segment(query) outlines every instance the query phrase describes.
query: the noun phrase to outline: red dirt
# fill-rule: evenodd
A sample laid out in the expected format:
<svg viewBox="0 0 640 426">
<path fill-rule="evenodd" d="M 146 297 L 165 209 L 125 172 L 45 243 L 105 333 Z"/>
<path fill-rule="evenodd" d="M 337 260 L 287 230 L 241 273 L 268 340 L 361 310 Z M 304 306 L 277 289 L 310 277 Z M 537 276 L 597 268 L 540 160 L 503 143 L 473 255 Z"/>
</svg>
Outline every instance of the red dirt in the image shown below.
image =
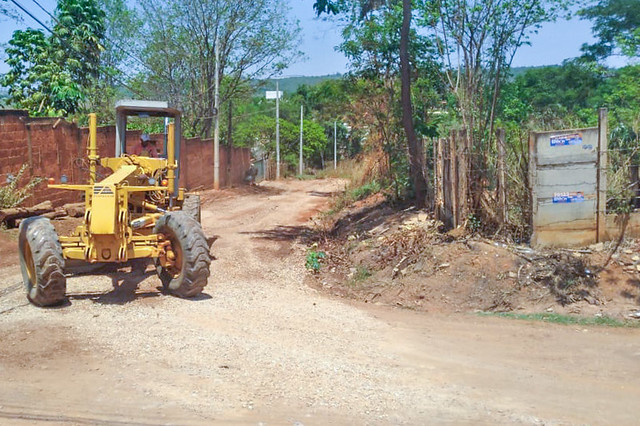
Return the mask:
<svg viewBox="0 0 640 426">
<path fill-rule="evenodd" d="M 596 247 L 588 253 L 565 251 L 538 253 L 523 247 L 518 247 L 467 235 L 459 229 L 443 235 L 441 225 L 430 219 L 426 213 L 391 208 L 378 193 L 351 206 L 336 219 L 325 221 L 318 250 L 327 253 L 320 272 L 308 280 L 311 286 L 338 296 L 351 298 L 369 303 L 397 306 L 424 311 L 448 313 L 483 311 L 529 313 L 550 312 L 588 316 L 599 315 L 629 320 L 629 314 L 640 310 L 640 265 L 640 257 L 635 257 L 639 247 L 628 248 L 614 261 L 598 274 L 607 257 L 603 247 Z"/>
</svg>

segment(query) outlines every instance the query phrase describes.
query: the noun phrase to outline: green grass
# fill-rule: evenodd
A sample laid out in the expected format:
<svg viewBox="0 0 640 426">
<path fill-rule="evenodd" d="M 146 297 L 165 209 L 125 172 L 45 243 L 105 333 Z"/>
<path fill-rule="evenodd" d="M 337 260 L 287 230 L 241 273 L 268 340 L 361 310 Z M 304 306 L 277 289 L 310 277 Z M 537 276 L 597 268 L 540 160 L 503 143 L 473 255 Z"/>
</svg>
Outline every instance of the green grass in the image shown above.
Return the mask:
<svg viewBox="0 0 640 426">
<path fill-rule="evenodd" d="M 311 180 L 316 179 L 316 176 L 311 174 L 306 174 L 306 173 L 301 175 L 299 174 L 296 175 L 296 179 L 301 180 Z"/>
<path fill-rule="evenodd" d="M 537 313 L 527 314 L 505 313 L 482 312 L 478 315 L 485 316 L 496 316 L 498 317 L 532 321 L 540 321 L 564 325 L 598 326 L 615 327 L 621 327 L 640 328 L 640 321 L 635 322 L 620 320 L 605 316 L 597 317 L 584 317 L 565 315 L 554 313 Z"/>
<path fill-rule="evenodd" d="M 363 281 L 372 276 L 372 272 L 365 266 L 359 265 L 356 267 L 356 271 L 353 277 L 355 281 L 359 282 Z"/>
<path fill-rule="evenodd" d="M 382 190 L 383 188 L 381 184 L 375 180 L 359 186 L 352 186 L 346 189 L 345 192 L 335 198 L 330 209 L 325 214 L 326 216 L 330 216 L 334 215 L 353 203 L 368 197 L 369 196 Z"/>
<path fill-rule="evenodd" d="M 351 278 L 347 284 L 352 287 L 354 287 L 361 283 L 365 282 L 369 278 L 374 274 L 365 266 L 359 265 L 356 266 L 356 270 Z"/>
</svg>

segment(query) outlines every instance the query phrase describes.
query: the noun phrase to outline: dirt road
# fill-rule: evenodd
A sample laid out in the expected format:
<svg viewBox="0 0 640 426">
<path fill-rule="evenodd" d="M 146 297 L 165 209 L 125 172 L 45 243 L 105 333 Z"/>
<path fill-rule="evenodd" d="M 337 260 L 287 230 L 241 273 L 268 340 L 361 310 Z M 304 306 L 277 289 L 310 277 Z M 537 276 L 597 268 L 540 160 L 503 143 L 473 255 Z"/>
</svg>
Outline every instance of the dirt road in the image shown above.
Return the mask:
<svg viewBox="0 0 640 426">
<path fill-rule="evenodd" d="M 210 285 L 198 300 L 183 300 L 160 294 L 155 274 L 131 275 L 121 272 L 103 276 L 82 275 L 69 280 L 69 304 L 55 309 L 38 309 L 27 304 L 21 288 L 18 266 L 0 269 L 0 424 L 28 424 L 39 422 L 82 424 L 424 424 L 428 423 L 637 424 L 640 413 L 640 330 L 560 326 L 481 317 L 471 314 L 443 316 L 348 303 L 321 295 L 304 284 L 304 251 L 292 242 L 308 218 L 327 203 L 327 194 L 340 189 L 340 181 L 299 181 L 276 184 L 239 196 L 212 196 L 201 215 L 206 233 L 220 235 L 214 246 L 218 260 L 213 263 Z"/>
</svg>

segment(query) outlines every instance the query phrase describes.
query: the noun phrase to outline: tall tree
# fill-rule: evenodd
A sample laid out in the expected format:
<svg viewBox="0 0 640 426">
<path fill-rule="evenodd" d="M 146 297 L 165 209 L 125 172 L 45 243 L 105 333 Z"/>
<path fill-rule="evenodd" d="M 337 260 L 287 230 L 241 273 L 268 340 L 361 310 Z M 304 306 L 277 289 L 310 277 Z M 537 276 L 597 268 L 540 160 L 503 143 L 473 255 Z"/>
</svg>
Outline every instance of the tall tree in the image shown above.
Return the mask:
<svg viewBox="0 0 640 426">
<path fill-rule="evenodd" d="M 426 203 L 426 197 L 428 189 L 424 165 L 424 147 L 421 139 L 417 135 L 414 121 L 411 84 L 413 76 L 412 69 L 412 60 L 416 60 L 416 52 L 415 39 L 420 37 L 411 29 L 412 13 L 412 0 L 367 1 L 329 0 L 317 0 L 314 7 L 318 15 L 323 13 L 334 14 L 343 13 L 348 15 L 350 22 L 345 29 L 344 34 L 346 40 L 341 49 L 352 59 L 353 65 L 369 75 L 381 74 L 392 98 L 392 79 L 395 78 L 396 64 L 394 57 L 400 60 L 399 70 L 401 87 L 400 93 L 401 113 L 401 121 L 405 136 L 409 155 L 410 177 L 413 184 L 416 205 L 423 207 Z M 371 17 L 375 14 L 382 16 L 381 20 Z M 398 21 L 395 12 L 400 12 Z"/>
<path fill-rule="evenodd" d="M 152 93 L 167 97 L 182 107 L 186 111 L 187 124 L 194 132 L 206 137 L 211 136 L 214 114 L 215 62 L 216 40 L 219 46 L 219 79 L 221 83 L 220 104 L 224 104 L 238 94 L 249 89 L 247 82 L 258 77 L 265 78 L 276 74 L 301 55 L 297 48 L 300 29 L 297 23 L 288 17 L 288 8 L 283 0 L 240 0 L 233 2 L 214 0 L 180 0 L 165 4 L 150 0 L 141 0 L 142 10 L 145 25 L 141 36 L 147 41 L 142 54 L 143 62 L 154 72 L 141 77 L 141 86 Z"/>
<path fill-rule="evenodd" d="M 640 2 L 636 0 L 600 0 L 595 4 L 581 10 L 579 14 L 583 19 L 587 19 L 593 22 L 593 33 L 598 39 L 596 43 L 583 45 L 582 49 L 588 59 L 598 60 L 606 58 L 614 54 L 617 49 L 623 54 L 631 58 L 640 56 Z"/>
<path fill-rule="evenodd" d="M 566 0 L 423 0 L 419 7 L 425 27 L 429 27 L 435 37 L 440 55 L 445 65 L 446 82 L 455 98 L 457 111 L 466 134 L 467 144 L 474 152 L 474 183 L 484 181 L 486 170 L 490 167 L 491 153 L 497 106 L 502 83 L 518 49 L 527 42 L 529 35 L 544 22 L 552 20 L 566 7 Z M 474 206 L 478 209 L 482 187 L 475 193 Z"/>
<path fill-rule="evenodd" d="M 402 0 L 402 9 L 403 13 L 402 24 L 400 35 L 400 53 L 401 87 L 402 121 L 407 141 L 409 153 L 410 175 L 413 182 L 417 207 L 423 207 L 426 205 L 427 188 L 427 181 L 425 175 L 424 162 L 425 158 L 424 147 L 422 139 L 418 139 L 414 126 L 413 107 L 411 97 L 411 67 L 409 53 L 410 31 L 412 12 L 412 0 Z"/>
<path fill-rule="evenodd" d="M 3 77 L 0 83 L 9 89 L 9 101 L 17 107 L 24 108 L 37 115 L 49 115 L 72 114 L 78 111 L 100 72 L 100 64 L 101 40 L 104 34 L 104 15 L 95 0 L 60 0 L 55 11 L 55 22 L 51 35 L 47 36 L 40 30 L 15 31 L 6 50 L 7 60 L 10 70 Z"/>
</svg>

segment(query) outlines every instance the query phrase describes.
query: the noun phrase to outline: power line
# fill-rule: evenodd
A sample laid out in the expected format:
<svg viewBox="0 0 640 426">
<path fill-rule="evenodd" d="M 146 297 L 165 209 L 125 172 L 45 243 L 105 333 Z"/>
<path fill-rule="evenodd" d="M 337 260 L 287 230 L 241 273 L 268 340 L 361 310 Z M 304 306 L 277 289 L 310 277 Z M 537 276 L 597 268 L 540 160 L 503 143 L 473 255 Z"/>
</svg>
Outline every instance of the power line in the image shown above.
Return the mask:
<svg viewBox="0 0 640 426">
<path fill-rule="evenodd" d="M 10 0 L 12 3 L 25 13 L 39 24 L 44 28 L 53 34 L 53 31 L 46 25 L 37 18 L 20 4 L 15 0 Z"/>
<path fill-rule="evenodd" d="M 113 40 L 104 34 L 103 38 L 110 42 L 115 47 L 122 51 L 125 55 L 138 63 L 152 73 L 159 73 L 153 69 L 143 61 Z M 59 25 L 70 31 L 70 28 L 64 24 L 53 14 L 44 7 L 41 4 L 38 0 L 32 0 L 34 4 L 44 12 Z M 138 95 L 143 96 L 142 94 L 129 86 L 117 77 L 111 77 L 115 80 L 131 91 Z M 54 34 L 52 30 L 50 29 L 25 9 L 18 5 L 21 9 L 35 20 L 50 32 Z M 193 94 L 192 97 L 200 98 L 206 95 L 213 87 L 213 84 L 198 94 Z M 214 118 L 215 116 L 209 117 L 196 117 L 199 118 Z M 159 74 L 164 77 L 169 78 L 161 72 Z M 99 42 L 100 47 L 105 48 Z M 11 0 L 14 4 L 15 0 Z M 75 49 L 79 53 L 83 54 Z"/>
<path fill-rule="evenodd" d="M 26 14 L 33 19 L 44 28 L 49 31 L 52 35 L 57 37 L 60 42 L 68 49 L 74 51 L 82 56 L 89 61 L 95 59 L 90 57 L 83 52 L 77 49 L 70 45 L 64 40 L 57 36 L 50 28 L 37 18 L 29 11 L 25 7 L 21 5 L 15 0 L 9 0 L 14 4 L 21 10 Z M 126 88 L 137 95 L 142 96 L 141 93 L 134 89 L 117 77 L 113 76 L 112 78 Z M 63 25 L 36 1 L 33 0 L 35 3 L 57 22 L 64 27 L 69 30 L 69 28 Z"/>
</svg>

